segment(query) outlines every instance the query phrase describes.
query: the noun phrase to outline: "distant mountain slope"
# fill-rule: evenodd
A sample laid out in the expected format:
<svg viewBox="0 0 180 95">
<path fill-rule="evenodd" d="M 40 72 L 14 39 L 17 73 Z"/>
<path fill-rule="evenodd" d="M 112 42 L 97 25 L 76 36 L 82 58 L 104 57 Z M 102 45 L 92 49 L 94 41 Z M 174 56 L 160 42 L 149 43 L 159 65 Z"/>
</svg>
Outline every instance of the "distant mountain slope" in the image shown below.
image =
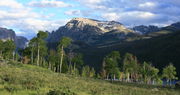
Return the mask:
<svg viewBox="0 0 180 95">
<path fill-rule="evenodd" d="M 147 26 L 143 25 L 133 27 L 132 30 L 133 30 L 142 34 L 146 34 L 154 32 L 165 31 L 176 31 L 180 30 L 180 22 L 175 22 L 177 23 L 174 23 L 170 25 L 164 27 L 160 27 L 152 25 Z"/>
<path fill-rule="evenodd" d="M 152 25 L 147 26 L 143 25 L 139 25 L 141 26 L 136 26 L 131 29 L 137 32 L 140 32 L 142 34 L 147 34 L 151 32 L 155 32 L 160 31 L 160 28 L 156 26 Z"/>
<path fill-rule="evenodd" d="M 70 37 L 74 40 L 79 41 L 83 41 L 89 44 L 93 44 L 97 42 L 98 41 L 103 41 L 104 39 L 103 37 L 108 35 L 109 36 L 114 39 L 120 39 L 124 37 L 130 33 L 133 34 L 133 33 L 136 34 L 135 32 L 127 28 L 120 23 L 119 22 L 111 21 L 100 21 L 91 19 L 83 18 L 75 18 L 71 20 L 66 24 L 67 25 L 61 27 L 56 31 L 50 34 L 48 38 L 48 41 L 51 42 L 58 42 L 62 36 L 65 36 Z"/>
<path fill-rule="evenodd" d="M 159 36 L 148 39 L 145 39 L 128 42 L 118 43 L 118 42 L 113 44 L 109 46 L 107 45 L 99 47 L 83 48 L 81 48 L 80 53 L 81 51 L 84 55 L 84 59 L 87 64 L 89 64 L 94 67 L 98 70 L 100 70 L 101 65 L 103 57 L 113 50 L 117 50 L 120 51 L 121 55 L 123 55 L 127 52 L 129 52 L 137 56 L 140 61 L 140 62 L 147 61 L 154 63 L 152 64 L 154 65 L 161 69 L 165 66 L 171 62 L 176 66 L 178 73 L 179 78 L 180 76 L 180 63 L 179 65 L 180 59 L 180 31 L 176 32 Z"/>
<path fill-rule="evenodd" d="M 64 26 L 60 27 L 56 32 L 51 33 L 47 40 L 48 40 L 48 46 L 51 48 L 55 48 L 57 45 L 57 43 L 63 35 L 71 38 L 74 40 L 73 44 L 76 48 L 75 50 L 76 52 L 80 52 L 84 55 L 84 59 L 85 63 L 97 69 L 95 70 L 100 70 L 101 65 L 103 57 L 113 50 L 117 50 L 121 52 L 122 55 L 127 52 L 129 52 L 135 55 L 139 58 L 140 62 L 147 61 L 149 61 L 159 68 L 162 69 L 163 66 L 165 66 L 171 62 L 177 67 L 179 78 L 180 76 L 180 64 L 179 66 L 180 58 L 179 60 L 180 52 L 179 50 L 180 46 L 180 32 L 176 32 L 180 29 L 179 23 L 175 23 L 165 27 L 160 28 L 155 26 L 140 26 L 139 32 L 142 32 L 140 33 L 136 33 L 138 32 L 129 29 L 122 25 L 121 23 L 113 21 L 101 21 L 83 18 L 75 18 L 70 21 Z"/>
<path fill-rule="evenodd" d="M 174 23 L 168 26 L 162 28 L 162 30 L 175 31 L 180 30 L 180 22 L 175 22 L 177 23 Z"/>
<path fill-rule="evenodd" d="M 20 36 L 16 36 L 15 32 L 11 29 L 1 28 L 0 26 L 0 40 L 5 40 L 3 41 L 8 40 L 13 40 L 16 44 L 17 48 L 23 48 L 27 45 L 25 44 L 29 41 L 24 37 Z"/>
</svg>

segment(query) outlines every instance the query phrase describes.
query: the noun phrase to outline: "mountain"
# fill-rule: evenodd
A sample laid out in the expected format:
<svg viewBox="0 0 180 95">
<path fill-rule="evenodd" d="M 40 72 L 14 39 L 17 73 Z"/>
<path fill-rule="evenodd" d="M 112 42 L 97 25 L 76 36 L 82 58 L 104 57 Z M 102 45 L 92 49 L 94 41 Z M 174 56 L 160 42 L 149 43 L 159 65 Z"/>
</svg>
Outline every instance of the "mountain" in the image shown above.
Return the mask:
<svg viewBox="0 0 180 95">
<path fill-rule="evenodd" d="M 160 27 L 152 25 L 147 26 L 143 25 L 133 27 L 132 30 L 133 30 L 142 34 L 146 34 L 155 32 L 164 31 L 172 31 L 170 32 L 175 31 L 176 31 L 180 30 L 180 22 L 175 22 L 177 23 L 174 23 L 170 25 L 164 27 Z"/>
<path fill-rule="evenodd" d="M 169 34 L 162 35 L 148 39 L 142 39 L 131 41 L 126 41 L 121 43 L 117 42 L 109 45 L 96 46 L 87 48 L 82 48 L 77 52 L 80 52 L 84 55 L 84 59 L 85 63 L 93 67 L 95 67 L 96 70 L 100 70 L 101 64 L 102 66 L 102 61 L 105 56 L 112 51 L 120 51 L 120 53 L 122 56 L 126 53 L 128 52 L 134 54 L 138 59 L 141 64 L 143 61 L 152 62 L 152 64 L 160 69 L 161 69 L 166 66 L 170 63 L 174 63 L 173 64 L 177 69 L 177 73 L 180 78 L 180 63 L 179 65 L 180 59 L 179 60 L 180 53 L 180 49 L 179 51 L 180 45 L 180 31 L 176 31 L 178 32 L 169 33 Z"/>
<path fill-rule="evenodd" d="M 119 52 L 123 55 L 128 52 L 129 52 L 137 56 L 140 62 L 146 61 L 150 62 L 154 65 L 160 69 L 165 66 L 171 62 L 175 65 L 178 71 L 178 76 L 180 77 L 179 58 L 180 51 L 178 50 L 180 47 L 180 32 L 178 32 L 179 27 L 180 23 L 175 23 L 165 27 L 159 27 L 151 25 L 149 26 L 143 26 L 143 25 L 132 28 L 132 30 L 125 27 L 125 26 L 118 22 L 114 21 L 102 21 L 90 19 L 82 18 L 75 18 L 71 20 L 66 24 L 66 25 L 59 28 L 58 30 L 51 33 L 50 34 L 47 40 L 50 48 L 53 48 L 57 46 L 57 42 L 59 41 L 62 36 L 67 36 L 73 39 L 76 42 L 73 42 L 73 46 L 77 48 L 73 51 L 80 53 L 79 52 L 83 54 L 85 64 L 89 65 L 95 68 L 97 71 L 100 70 L 101 65 L 103 57 L 109 53 L 114 50 L 121 51 Z"/>
<path fill-rule="evenodd" d="M 12 40 L 16 39 L 16 35 L 14 31 L 11 29 L 1 28 L 0 26 L 0 39 L 3 40 Z"/>
<path fill-rule="evenodd" d="M 162 28 L 162 30 L 175 31 L 180 30 L 180 22 L 175 22 L 177 23 L 174 23 L 168 26 Z"/>
<path fill-rule="evenodd" d="M 121 39 L 125 37 L 126 35 L 131 34 L 136 34 L 135 32 L 127 28 L 120 23 L 115 21 L 102 21 L 90 19 L 84 18 L 75 18 L 71 20 L 66 24 L 67 25 L 61 27 L 57 30 L 49 35 L 48 40 L 50 42 L 58 42 L 62 36 L 64 36 L 71 37 L 73 40 L 78 41 L 83 41 L 89 44 L 93 44 L 99 42 L 99 43 L 105 39 L 105 38 L 110 37 L 110 38 L 115 40 L 116 39 Z"/>
<path fill-rule="evenodd" d="M 25 48 L 26 45 L 28 41 L 27 38 L 26 38 L 22 36 L 16 36 L 16 40 L 15 43 L 16 41 L 16 46 L 19 48 Z"/>
<path fill-rule="evenodd" d="M 143 25 L 139 25 L 141 26 L 136 26 L 131 29 L 142 34 L 147 34 L 152 32 L 156 32 L 161 30 L 159 27 L 152 25 L 147 26 Z"/>
<path fill-rule="evenodd" d="M 19 48 L 23 48 L 27 45 L 26 44 L 28 41 L 25 37 L 19 36 L 18 37 L 12 29 L 8 29 L 0 27 L 0 40 L 6 41 L 7 40 L 13 40 L 15 43 L 18 49 Z"/>
</svg>

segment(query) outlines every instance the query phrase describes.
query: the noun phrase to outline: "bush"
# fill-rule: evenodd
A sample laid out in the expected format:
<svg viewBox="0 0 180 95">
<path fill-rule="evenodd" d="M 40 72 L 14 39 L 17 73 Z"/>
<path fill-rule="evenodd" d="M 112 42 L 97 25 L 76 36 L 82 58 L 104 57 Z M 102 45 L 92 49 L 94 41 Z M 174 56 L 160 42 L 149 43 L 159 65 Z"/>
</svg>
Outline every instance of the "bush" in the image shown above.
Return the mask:
<svg viewBox="0 0 180 95">
<path fill-rule="evenodd" d="M 77 95 L 77 94 L 69 89 L 65 89 L 63 90 L 64 89 L 59 90 L 53 89 L 55 90 L 51 90 L 46 94 L 49 95 Z"/>
</svg>

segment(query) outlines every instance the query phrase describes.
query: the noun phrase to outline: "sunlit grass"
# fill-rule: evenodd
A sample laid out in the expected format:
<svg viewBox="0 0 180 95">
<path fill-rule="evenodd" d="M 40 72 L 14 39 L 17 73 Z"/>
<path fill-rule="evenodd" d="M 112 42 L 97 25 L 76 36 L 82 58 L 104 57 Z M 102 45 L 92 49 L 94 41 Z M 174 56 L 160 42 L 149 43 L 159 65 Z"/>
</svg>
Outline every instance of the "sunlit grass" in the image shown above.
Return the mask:
<svg viewBox="0 0 180 95">
<path fill-rule="evenodd" d="M 13 63 L 9 64 L 1 63 L 0 66 L 0 95 L 52 95 L 180 95 L 180 94 L 177 90 L 164 88 L 159 88 L 155 87 L 149 88 L 143 87 L 139 87 L 135 85 L 131 85 L 124 83 L 109 83 L 111 82 L 95 79 L 85 78 L 62 74 L 55 73 L 47 69 L 31 65 L 23 64 L 15 64 Z"/>
</svg>

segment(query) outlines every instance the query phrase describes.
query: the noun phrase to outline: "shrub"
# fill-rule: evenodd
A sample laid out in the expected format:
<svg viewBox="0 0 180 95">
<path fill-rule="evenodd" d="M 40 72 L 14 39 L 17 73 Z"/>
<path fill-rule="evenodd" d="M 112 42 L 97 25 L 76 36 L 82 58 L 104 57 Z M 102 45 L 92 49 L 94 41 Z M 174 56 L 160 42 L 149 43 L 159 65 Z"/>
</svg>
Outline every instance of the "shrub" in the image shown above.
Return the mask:
<svg viewBox="0 0 180 95">
<path fill-rule="evenodd" d="M 69 89 L 63 89 L 59 90 L 53 89 L 55 90 L 51 90 L 46 94 L 49 95 L 77 95 L 77 94 Z"/>
</svg>

